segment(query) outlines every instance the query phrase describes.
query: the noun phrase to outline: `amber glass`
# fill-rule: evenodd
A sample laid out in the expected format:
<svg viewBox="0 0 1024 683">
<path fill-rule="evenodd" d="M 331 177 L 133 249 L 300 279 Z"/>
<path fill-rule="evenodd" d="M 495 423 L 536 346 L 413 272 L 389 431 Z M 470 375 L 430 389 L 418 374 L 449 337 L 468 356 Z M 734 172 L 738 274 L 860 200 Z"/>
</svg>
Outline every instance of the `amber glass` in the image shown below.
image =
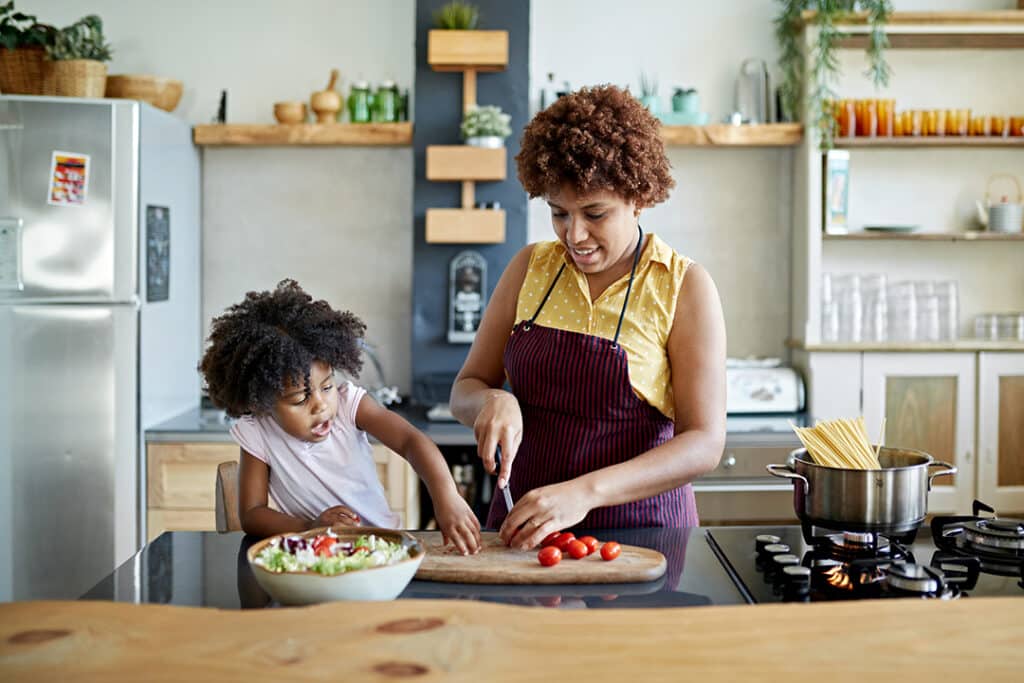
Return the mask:
<svg viewBox="0 0 1024 683">
<path fill-rule="evenodd" d="M 946 135 L 961 136 L 968 135 L 969 131 L 970 117 L 970 109 L 960 109 L 958 110 L 952 109 L 947 111 L 946 130 Z"/>
<path fill-rule="evenodd" d="M 835 109 L 834 114 L 838 125 L 839 137 L 853 137 L 856 133 L 856 120 L 855 105 L 853 100 L 845 99 L 841 99 L 835 105 Z"/>
<path fill-rule="evenodd" d="M 891 99 L 876 100 L 877 120 L 877 134 L 880 136 L 894 136 L 895 100 Z"/>
<path fill-rule="evenodd" d="M 1007 117 L 1001 116 L 990 116 L 989 134 L 995 136 L 1005 136 L 1008 132 L 1008 122 Z"/>
<path fill-rule="evenodd" d="M 1009 135 L 1016 137 L 1024 137 L 1024 116 L 1010 116 L 1010 126 Z"/>
<path fill-rule="evenodd" d="M 922 112 L 917 110 L 900 112 L 901 131 L 903 136 L 919 136 L 923 134 L 923 128 L 922 123 L 923 121 Z"/>
<path fill-rule="evenodd" d="M 875 137 L 877 134 L 878 125 L 876 101 L 871 99 L 862 99 L 856 101 L 856 128 L 858 137 Z"/>
</svg>

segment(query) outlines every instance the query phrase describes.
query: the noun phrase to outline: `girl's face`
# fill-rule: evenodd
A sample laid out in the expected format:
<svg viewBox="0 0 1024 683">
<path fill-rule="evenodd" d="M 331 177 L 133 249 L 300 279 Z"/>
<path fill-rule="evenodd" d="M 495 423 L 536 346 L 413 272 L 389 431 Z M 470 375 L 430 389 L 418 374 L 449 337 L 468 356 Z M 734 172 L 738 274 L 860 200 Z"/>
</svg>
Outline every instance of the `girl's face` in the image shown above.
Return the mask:
<svg viewBox="0 0 1024 683">
<path fill-rule="evenodd" d="M 639 211 L 634 204 L 609 191 L 599 191 L 587 196 L 578 196 L 571 185 L 563 185 L 557 192 L 546 195 L 545 199 L 551 209 L 553 227 L 559 240 L 563 243 L 580 271 L 591 275 L 601 273 L 621 264 L 624 259 L 631 259 L 636 246 Z"/>
<path fill-rule="evenodd" d="M 320 442 L 326 440 L 330 432 L 332 419 L 335 419 L 338 409 L 338 397 L 331 366 L 321 361 L 315 361 L 310 368 L 310 391 L 308 392 L 301 382 L 297 385 L 290 382 L 286 383 L 285 388 L 275 404 L 273 413 L 276 420 L 285 432 L 296 438 L 310 442 Z"/>
</svg>

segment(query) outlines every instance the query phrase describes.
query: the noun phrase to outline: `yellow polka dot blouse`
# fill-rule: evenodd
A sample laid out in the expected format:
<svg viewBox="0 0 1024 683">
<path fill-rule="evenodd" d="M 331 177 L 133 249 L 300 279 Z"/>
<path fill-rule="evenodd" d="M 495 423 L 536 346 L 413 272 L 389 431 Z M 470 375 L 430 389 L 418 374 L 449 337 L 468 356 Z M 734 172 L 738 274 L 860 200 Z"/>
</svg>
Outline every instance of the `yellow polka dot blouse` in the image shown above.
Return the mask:
<svg viewBox="0 0 1024 683">
<path fill-rule="evenodd" d="M 674 411 L 670 366 L 666 347 L 674 319 L 679 290 L 690 260 L 679 254 L 653 233 L 641 253 L 619 341 L 627 354 L 630 382 L 637 395 L 672 420 Z M 587 280 L 567 254 L 562 242 L 552 241 L 535 244 L 517 303 L 516 322 L 531 318 L 562 264 L 568 264 L 536 321 L 539 325 L 613 339 L 629 278 L 628 273 L 609 287 L 591 303 Z"/>
</svg>

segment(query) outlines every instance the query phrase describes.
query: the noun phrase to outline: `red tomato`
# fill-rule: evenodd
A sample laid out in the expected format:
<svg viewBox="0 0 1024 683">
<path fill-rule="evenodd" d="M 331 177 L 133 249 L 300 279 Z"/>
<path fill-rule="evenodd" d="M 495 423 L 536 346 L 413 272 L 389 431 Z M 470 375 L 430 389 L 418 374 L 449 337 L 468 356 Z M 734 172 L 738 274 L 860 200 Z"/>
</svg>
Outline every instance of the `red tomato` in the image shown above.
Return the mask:
<svg viewBox="0 0 1024 683">
<path fill-rule="evenodd" d="M 579 540 L 571 540 L 567 546 L 568 554 L 574 559 L 581 559 L 589 554 L 589 551 L 587 545 Z"/>
<path fill-rule="evenodd" d="M 370 553 L 371 551 L 369 547 L 365 546 L 356 546 L 353 550 L 353 554 L 361 552 L 364 553 Z"/>
<path fill-rule="evenodd" d="M 541 547 L 547 547 L 553 545 L 556 539 L 561 535 L 561 531 L 555 531 L 545 537 L 541 543 Z"/>
<path fill-rule="evenodd" d="M 556 565 L 562 560 L 562 552 L 557 547 L 549 546 L 541 549 L 538 553 L 538 559 L 541 565 L 547 567 Z"/>
<path fill-rule="evenodd" d="M 585 544 L 588 550 L 588 554 L 591 554 L 597 551 L 599 542 L 595 537 L 591 536 L 585 536 L 578 539 L 581 542 Z"/>
<path fill-rule="evenodd" d="M 321 535 L 314 538 L 311 545 L 315 554 L 319 556 L 330 556 L 331 547 L 335 544 L 335 539 L 325 535 Z"/>
<path fill-rule="evenodd" d="M 616 559 L 621 554 L 621 547 L 617 542 L 611 541 L 603 544 L 600 551 L 602 559 L 609 561 Z"/>
<path fill-rule="evenodd" d="M 554 546 L 564 553 L 568 548 L 568 544 L 575 539 L 575 535 L 571 532 L 564 532 L 557 537 L 554 542 Z"/>
</svg>

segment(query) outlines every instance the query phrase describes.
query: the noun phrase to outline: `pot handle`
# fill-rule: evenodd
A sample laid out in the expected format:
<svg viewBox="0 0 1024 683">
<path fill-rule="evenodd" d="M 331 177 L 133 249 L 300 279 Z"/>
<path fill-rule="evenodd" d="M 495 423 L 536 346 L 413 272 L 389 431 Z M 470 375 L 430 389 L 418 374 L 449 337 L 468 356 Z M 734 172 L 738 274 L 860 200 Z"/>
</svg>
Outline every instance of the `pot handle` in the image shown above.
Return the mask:
<svg viewBox="0 0 1024 683">
<path fill-rule="evenodd" d="M 772 475 L 780 478 L 784 478 L 792 480 L 798 480 L 803 483 L 804 495 L 809 494 L 809 482 L 807 478 L 802 475 L 795 472 L 789 467 L 785 465 L 772 464 L 768 464 L 765 469 Z"/>
<path fill-rule="evenodd" d="M 958 467 L 943 461 L 934 461 L 928 465 L 929 468 L 939 466 L 947 468 L 943 471 L 941 471 L 930 474 L 928 478 L 928 490 L 930 491 L 932 487 L 932 482 L 934 478 L 940 476 L 955 475 L 958 471 Z"/>
</svg>

